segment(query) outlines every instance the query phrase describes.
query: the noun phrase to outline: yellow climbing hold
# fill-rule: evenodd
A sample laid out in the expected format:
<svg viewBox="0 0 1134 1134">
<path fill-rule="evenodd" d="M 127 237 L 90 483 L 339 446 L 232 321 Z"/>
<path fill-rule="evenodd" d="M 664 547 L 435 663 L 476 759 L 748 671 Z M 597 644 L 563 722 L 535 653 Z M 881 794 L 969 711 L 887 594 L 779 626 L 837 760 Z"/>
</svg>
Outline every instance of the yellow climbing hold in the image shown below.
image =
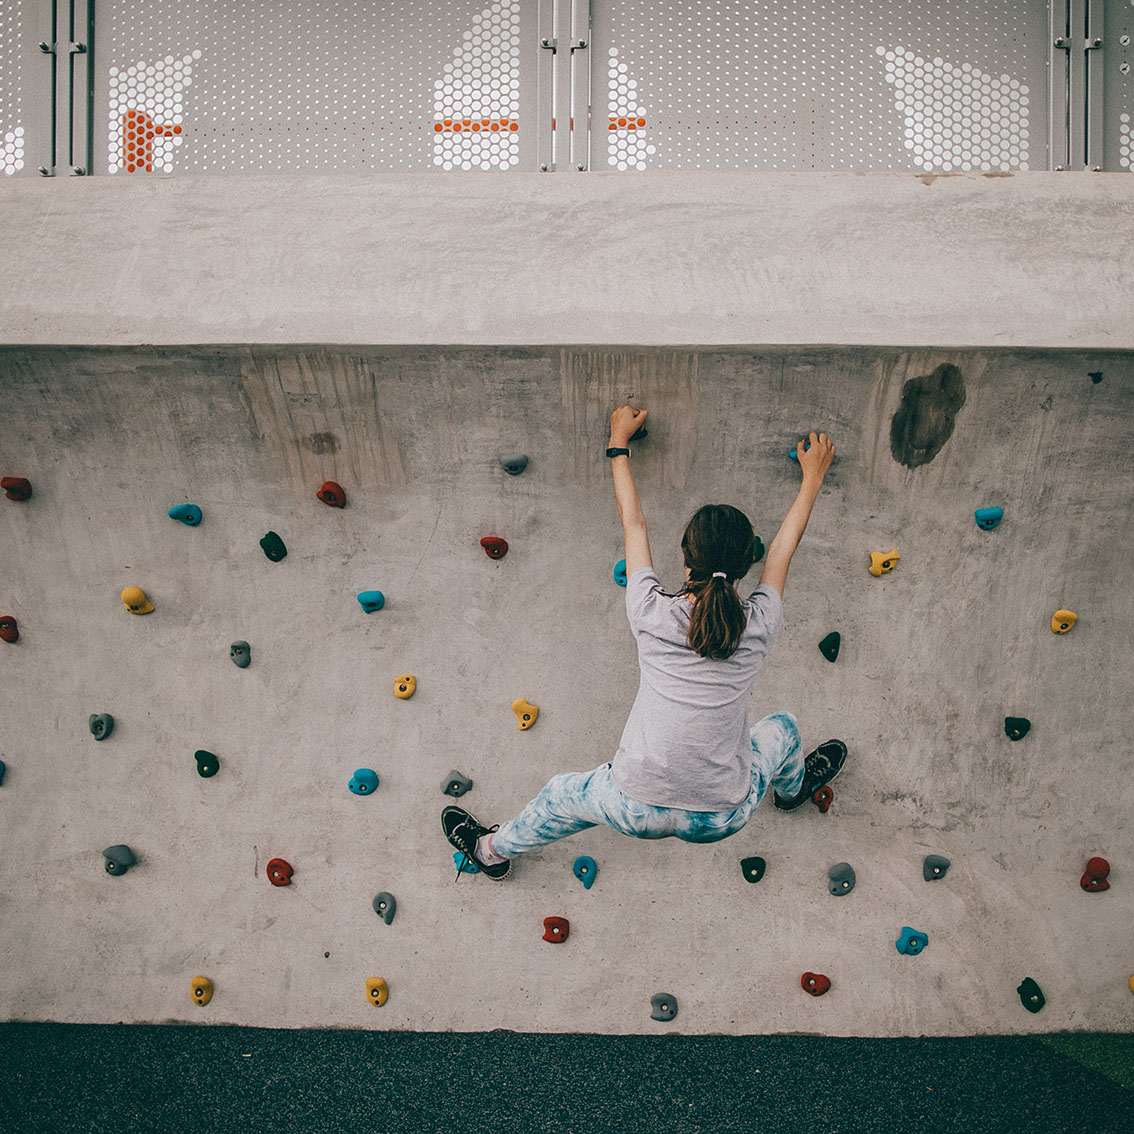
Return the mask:
<svg viewBox="0 0 1134 1134">
<path fill-rule="evenodd" d="M 155 609 L 141 589 L 135 586 L 128 586 L 121 593 L 121 600 L 129 612 L 135 614 L 146 614 L 151 612 Z"/>
<path fill-rule="evenodd" d="M 511 707 L 517 718 L 517 727 L 521 730 L 526 730 L 534 724 L 538 716 L 539 710 L 537 706 L 531 704 L 521 697 L 513 702 Z"/>
<path fill-rule="evenodd" d="M 414 694 L 416 687 L 416 680 L 414 675 L 410 674 L 406 674 L 395 677 L 394 690 L 394 695 L 400 699 L 408 699 Z"/>
<path fill-rule="evenodd" d="M 1075 624 L 1077 620 L 1077 614 L 1068 610 L 1058 610 L 1052 615 L 1051 628 L 1056 634 L 1063 634 L 1068 632 Z"/>
<path fill-rule="evenodd" d="M 209 978 L 201 976 L 193 976 L 191 980 L 191 993 L 193 1001 L 200 1006 L 208 1004 L 213 994 L 213 983 Z"/>
<path fill-rule="evenodd" d="M 381 1007 L 385 1004 L 388 998 L 388 986 L 384 979 L 380 978 L 367 978 L 366 985 L 367 997 L 371 1004 Z"/>
<path fill-rule="evenodd" d="M 871 563 L 869 570 L 873 576 L 878 577 L 891 571 L 900 557 L 897 549 L 893 549 L 889 552 L 871 552 Z"/>
</svg>

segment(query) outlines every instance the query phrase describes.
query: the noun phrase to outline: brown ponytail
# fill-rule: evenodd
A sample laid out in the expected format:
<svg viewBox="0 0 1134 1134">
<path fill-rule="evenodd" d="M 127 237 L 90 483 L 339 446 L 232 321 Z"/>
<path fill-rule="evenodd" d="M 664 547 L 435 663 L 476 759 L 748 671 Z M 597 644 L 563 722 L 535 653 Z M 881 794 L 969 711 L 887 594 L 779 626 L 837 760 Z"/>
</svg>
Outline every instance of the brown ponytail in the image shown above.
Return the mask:
<svg viewBox="0 0 1134 1134">
<path fill-rule="evenodd" d="M 690 520 L 682 539 L 685 566 L 689 569 L 688 591 L 694 599 L 688 636 L 688 645 L 703 657 L 721 659 L 730 657 L 737 649 L 746 624 L 746 617 L 733 583 L 747 573 L 753 562 L 754 532 L 745 514 L 730 505 L 705 505 Z"/>
</svg>

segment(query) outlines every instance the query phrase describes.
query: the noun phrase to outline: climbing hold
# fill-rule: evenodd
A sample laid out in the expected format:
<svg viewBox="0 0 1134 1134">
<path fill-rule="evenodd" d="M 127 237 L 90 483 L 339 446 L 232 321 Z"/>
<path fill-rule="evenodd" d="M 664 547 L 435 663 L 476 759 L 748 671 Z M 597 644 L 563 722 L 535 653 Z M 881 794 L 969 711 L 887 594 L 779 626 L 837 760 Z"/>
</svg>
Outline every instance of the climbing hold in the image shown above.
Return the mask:
<svg viewBox="0 0 1134 1134">
<path fill-rule="evenodd" d="M 798 448 L 797 446 L 790 449 L 788 454 L 791 459 L 798 462 Z M 810 447 L 809 440 L 804 443 L 804 450 L 805 452 L 809 451 Z"/>
<path fill-rule="evenodd" d="M 493 536 L 488 536 L 480 539 L 480 544 L 485 550 L 487 555 L 493 559 L 500 559 L 508 552 L 508 544 L 504 539 Z"/>
<path fill-rule="evenodd" d="M 871 564 L 868 571 L 874 576 L 878 577 L 891 571 L 900 557 L 896 549 L 892 548 L 890 552 L 870 552 Z"/>
<path fill-rule="evenodd" d="M 1025 718 L 1011 717 L 1006 717 L 1004 724 L 1005 731 L 1010 740 L 1017 741 L 1023 738 L 1029 732 L 1031 725 L 1030 719 Z"/>
<path fill-rule="evenodd" d="M 926 855 L 923 864 L 923 878 L 928 881 L 938 880 L 944 877 L 951 864 L 949 859 L 939 855 Z"/>
<path fill-rule="evenodd" d="M 382 610 L 385 604 L 385 596 L 381 591 L 375 590 L 366 590 L 368 591 L 359 592 L 356 597 L 364 612 L 368 614 Z"/>
<path fill-rule="evenodd" d="M 2 785 L 6 771 L 6 765 L 4 761 L 0 759 L 0 785 Z"/>
<path fill-rule="evenodd" d="M 1128 983 L 1132 993 L 1134 993 L 1134 974 L 1129 979 Z"/>
<path fill-rule="evenodd" d="M 583 855 L 576 858 L 573 864 L 572 870 L 574 875 L 583 885 L 585 889 L 589 890 L 597 877 L 598 868 L 594 859 L 589 856 Z"/>
<path fill-rule="evenodd" d="M 416 679 L 414 675 L 410 674 L 406 674 L 395 677 L 394 690 L 395 696 L 400 699 L 407 699 L 413 696 L 416 688 Z"/>
<path fill-rule="evenodd" d="M 759 562 L 763 557 L 765 553 L 765 546 L 759 536 L 755 536 L 753 544 L 753 564 Z"/>
<path fill-rule="evenodd" d="M 803 972 L 800 982 L 803 990 L 815 997 L 824 995 L 831 987 L 830 978 L 825 975 L 809 972 Z"/>
<path fill-rule="evenodd" d="M 1102 381 L 1104 376 L 1103 372 L 1100 371 L 1096 372 L 1088 372 L 1088 375 L 1094 384 L 1098 384 Z"/>
<path fill-rule="evenodd" d="M 816 790 L 811 796 L 811 800 L 822 814 L 826 814 L 829 810 L 835 796 L 832 788 L 828 785 L 824 785 Z"/>
<path fill-rule="evenodd" d="M 381 978 L 367 978 L 365 983 L 368 1001 L 375 1006 L 381 1007 L 385 1004 L 388 998 L 388 987 L 386 981 Z"/>
<path fill-rule="evenodd" d="M 1077 623 L 1077 614 L 1068 610 L 1057 610 L 1053 615 L 1051 621 L 1051 627 L 1053 631 L 1058 634 L 1065 634 Z"/>
<path fill-rule="evenodd" d="M 105 869 L 108 874 L 115 875 L 121 875 L 126 873 L 130 867 L 136 865 L 136 859 L 130 848 L 125 845 L 115 845 L 105 849 L 102 853 L 105 860 Z"/>
<path fill-rule="evenodd" d="M 19 637 L 18 625 L 16 619 L 10 615 L 2 615 L 0 618 L 0 640 L 10 643 L 14 643 L 18 641 Z"/>
<path fill-rule="evenodd" d="M 917 955 L 928 945 L 928 936 L 924 933 L 916 931 L 911 927 L 904 926 L 899 937 L 895 943 L 897 949 L 900 953 L 908 955 Z"/>
<path fill-rule="evenodd" d="M 273 858 L 266 864 L 266 873 L 272 885 L 277 886 L 283 886 L 290 885 L 293 872 L 292 866 L 284 860 L 277 858 Z"/>
<path fill-rule="evenodd" d="M 766 870 L 766 860 L 758 856 L 743 858 L 740 863 L 745 880 L 750 883 L 755 883 L 761 880 Z"/>
<path fill-rule="evenodd" d="M 669 994 L 659 993 L 651 998 L 652 1011 L 651 1018 L 660 1021 L 671 1021 L 676 1017 L 678 1009 L 676 998 Z"/>
<path fill-rule="evenodd" d="M 128 586 L 121 593 L 121 599 L 129 613 L 141 615 L 152 612 L 155 608 L 141 589 L 135 586 Z"/>
<path fill-rule="evenodd" d="M 368 795 L 373 793 L 379 785 L 379 777 L 374 770 L 367 768 L 356 769 L 348 785 L 349 790 L 356 795 Z"/>
<path fill-rule="evenodd" d="M 459 798 L 473 787 L 473 781 L 456 770 L 451 770 L 447 777 L 442 783 L 442 792 L 455 798 Z"/>
<path fill-rule="evenodd" d="M 396 912 L 396 900 L 389 892 L 379 892 L 372 901 L 372 907 L 376 913 L 387 925 L 391 924 Z"/>
<path fill-rule="evenodd" d="M 114 727 L 114 719 L 111 714 L 103 713 L 99 714 L 91 714 L 88 719 L 89 728 L 96 741 L 102 741 L 110 735 Z"/>
<path fill-rule="evenodd" d="M 1109 889 L 1107 878 L 1110 868 L 1110 864 L 1106 859 L 1099 857 L 1093 857 L 1088 860 L 1085 871 L 1080 880 L 1080 887 L 1087 892 L 1100 892 Z"/>
<path fill-rule="evenodd" d="M 459 873 L 477 874 L 481 872 L 477 864 L 459 851 L 455 851 L 452 856 Z"/>
<path fill-rule="evenodd" d="M 1038 1013 L 1044 1006 L 1046 1002 L 1043 993 L 1034 979 L 1026 977 L 1017 988 L 1023 1006 L 1031 1013 Z"/>
<path fill-rule="evenodd" d="M 998 525 L 1003 517 L 1003 509 L 999 507 L 983 507 L 975 510 L 974 516 L 978 527 L 984 530 L 991 530 Z"/>
<path fill-rule="evenodd" d="M 191 995 L 194 1002 L 201 1006 L 208 1004 L 213 994 L 213 983 L 209 978 L 201 976 L 195 976 L 191 978 Z"/>
<path fill-rule="evenodd" d="M 239 668 L 247 668 L 250 664 L 251 657 L 250 650 L 250 645 L 244 641 L 238 641 L 230 644 L 230 658 Z"/>
<path fill-rule="evenodd" d="M 648 436 L 648 429 L 644 426 L 638 428 L 635 432 L 629 439 L 631 442 L 643 440 Z"/>
<path fill-rule="evenodd" d="M 168 512 L 169 517 L 179 521 L 188 526 L 197 526 L 202 520 L 202 510 L 194 504 L 182 504 L 171 508 Z"/>
<path fill-rule="evenodd" d="M 316 494 L 321 501 L 330 506 L 337 508 L 344 508 L 346 503 L 346 494 L 342 486 L 332 481 L 326 481 L 321 487 Z"/>
<path fill-rule="evenodd" d="M 511 707 L 517 718 L 518 729 L 523 730 L 529 729 L 535 722 L 538 716 L 539 710 L 537 706 L 531 704 L 521 697 L 513 701 Z"/>
<path fill-rule="evenodd" d="M 6 476 L 0 479 L 0 486 L 9 500 L 22 501 L 29 499 L 32 495 L 32 488 L 29 481 L 25 478 L 21 477 Z"/>
<path fill-rule="evenodd" d="M 275 531 L 268 531 L 259 541 L 261 547 L 269 560 L 277 562 L 286 557 L 287 553 L 286 545 L 280 536 Z"/>
<path fill-rule="evenodd" d="M 620 559 L 615 565 L 613 571 L 613 578 L 616 584 L 621 587 L 625 587 L 627 584 L 626 559 Z"/>
<path fill-rule="evenodd" d="M 562 943 L 566 941 L 569 935 L 569 923 L 567 919 L 553 916 L 545 918 L 543 922 L 544 928 L 543 940 L 554 943 Z"/>
<path fill-rule="evenodd" d="M 832 895 L 841 896 L 849 893 L 854 888 L 856 880 L 855 872 L 849 863 L 843 862 L 831 867 L 829 871 L 829 891 Z"/>
<path fill-rule="evenodd" d="M 526 455 L 517 453 L 513 454 L 501 454 L 498 459 L 501 466 L 507 474 L 514 476 L 518 476 L 526 469 L 529 459 Z"/>
<path fill-rule="evenodd" d="M 828 634 L 818 643 L 818 647 L 823 655 L 828 661 L 833 663 L 836 661 L 839 654 L 841 643 L 841 634 L 835 630 Z"/>
<path fill-rule="evenodd" d="M 206 750 L 196 750 L 193 756 L 196 762 L 198 775 L 202 778 L 210 778 L 219 772 L 219 760 L 216 755 Z"/>
</svg>

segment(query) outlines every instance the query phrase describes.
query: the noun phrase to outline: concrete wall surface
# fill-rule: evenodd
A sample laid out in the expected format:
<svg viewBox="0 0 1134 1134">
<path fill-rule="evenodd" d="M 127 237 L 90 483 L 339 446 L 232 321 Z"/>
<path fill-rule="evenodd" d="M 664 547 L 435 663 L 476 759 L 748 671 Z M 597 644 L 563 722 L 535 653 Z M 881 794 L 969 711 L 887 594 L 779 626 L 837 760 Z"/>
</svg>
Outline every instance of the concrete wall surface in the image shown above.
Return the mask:
<svg viewBox="0 0 1134 1134">
<path fill-rule="evenodd" d="M 1134 233 L 1134 179 L 1122 174 L 688 173 L 638 175 L 282 175 L 71 178 L 5 184 L 0 229 L 6 268 L 0 276 L 0 343 L 170 343 L 539 344 L 898 344 L 1134 348 L 1130 303 Z"/>
<path fill-rule="evenodd" d="M 1128 645 L 1132 639 L 1134 355 L 1119 352 L 868 348 L 731 349 L 243 347 L 0 349 L 0 471 L 32 481 L 30 501 L 0 500 L 0 612 L 18 619 L 20 641 L 0 644 L 0 956 L 0 1019 L 163 1021 L 414 1029 L 902 1035 L 1129 1029 L 1134 897 Z M 557 771 L 588 769 L 612 757 L 637 686 L 636 656 L 611 568 L 623 552 L 604 449 L 608 410 L 630 396 L 650 410 L 649 435 L 632 457 L 663 581 L 680 585 L 679 533 L 699 503 L 734 502 L 769 541 L 799 481 L 787 449 L 810 427 L 828 429 L 839 450 L 787 584 L 787 626 L 756 683 L 750 719 L 782 707 L 798 716 L 807 748 L 839 736 L 851 750 L 829 814 L 759 807 L 745 831 L 713 846 L 637 841 L 597 828 L 523 858 L 506 884 L 455 874 L 439 824 L 442 778 L 457 768 L 475 781 L 462 803 L 487 824 L 506 820 Z M 889 429 L 906 381 L 956 366 L 965 399 L 939 455 L 914 470 L 893 459 Z M 1093 854 L 1112 862 L 1111 890 L 1084 894 L 1078 878 Z M 123 878 L 106 875 L 100 851 L 124 842 L 139 860 Z M 855 867 L 858 887 L 844 898 L 827 893 L 827 868 L 843 860 Z M 1044 989 L 1048 1007 L 1030 1016 L 1015 991 L 1027 975 Z M 141 586 L 157 610 L 131 617 L 118 598 L 125 585 Z M 676 995 L 680 1014 L 671 1026 L 650 1020 L 651 995 Z M 346 790 L 355 768 L 375 768 L 382 784 L 369 799 Z M 901 956 L 893 944 L 905 925 L 929 934 L 921 956 Z M 890 575 L 870 577 L 868 552 L 896 548 L 902 557 Z M 541 708 L 536 726 L 521 733 L 509 706 L 519 696 Z M 314 494 L 326 478 L 346 487 L 347 508 L 326 508 Z M 833 990 L 815 1000 L 798 987 L 805 969 L 829 975 Z M 271 887 L 264 866 L 274 856 L 296 868 L 291 887 Z M 188 981 L 200 973 L 216 982 L 212 1004 L 194 1007 Z M 288 557 L 270 563 L 257 543 L 270 528 L 285 539 Z M 189 500 L 205 512 L 198 528 L 176 523 L 166 510 Z M 521 477 L 505 475 L 496 456 L 517 449 L 532 459 Z M 354 594 L 373 587 L 387 594 L 386 609 L 366 616 Z M 568 942 L 544 943 L 543 917 L 569 918 Z M 953 860 L 944 881 L 922 880 L 926 853 Z M 764 880 L 747 884 L 738 861 L 751 854 L 768 860 Z M 600 865 L 589 892 L 571 874 L 584 852 Z M 1012 743 L 1002 728 L 1005 715 L 1030 717 L 1031 734 Z M 507 557 L 491 562 L 477 542 L 490 533 L 509 540 Z M 1001 526 L 978 531 L 974 507 L 1003 506 Z M 237 638 L 252 644 L 252 666 L 238 670 L 227 652 Z M 218 754 L 220 774 L 198 778 L 194 750 Z M 382 889 L 399 903 L 389 926 L 370 907 Z M 389 1003 L 368 1005 L 365 978 L 387 979 Z M 114 734 L 96 743 L 87 716 L 112 713 Z M 832 629 L 844 639 L 835 665 L 816 646 Z M 1051 633 L 1056 608 L 1079 614 L 1069 635 Z M 394 678 L 416 674 L 415 697 L 395 699 Z"/>
</svg>

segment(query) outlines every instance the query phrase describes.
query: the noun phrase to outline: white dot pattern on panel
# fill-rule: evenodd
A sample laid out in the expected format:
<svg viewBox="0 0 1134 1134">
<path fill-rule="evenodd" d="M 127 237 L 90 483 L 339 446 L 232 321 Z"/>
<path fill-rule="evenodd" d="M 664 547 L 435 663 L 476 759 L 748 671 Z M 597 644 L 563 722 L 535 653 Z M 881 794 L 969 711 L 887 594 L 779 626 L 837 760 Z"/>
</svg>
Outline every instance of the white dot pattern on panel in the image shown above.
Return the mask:
<svg viewBox="0 0 1134 1134">
<path fill-rule="evenodd" d="M 111 67 L 109 71 L 108 126 L 108 172 L 173 172 L 174 150 L 183 144 L 184 94 L 192 85 L 193 63 L 201 58 L 203 52 L 196 50 L 179 58 L 169 55 L 153 63 L 139 62 L 123 68 Z"/>
<path fill-rule="evenodd" d="M 894 86 L 896 105 L 905 118 L 905 147 L 913 152 L 917 165 L 926 170 L 1028 170 L 1029 88 L 1005 73 L 995 78 L 966 63 L 958 66 L 939 57 L 927 59 L 901 46 L 890 48 L 878 46 L 875 53 L 885 58 L 886 82 Z"/>
<path fill-rule="evenodd" d="M 629 75 L 627 65 L 619 61 L 617 48 L 610 48 L 608 64 L 609 115 L 608 128 L 608 164 L 620 170 L 635 169 L 644 171 L 647 167 L 646 157 L 656 154 L 656 147 L 650 143 L 644 109 L 638 102 L 637 81 Z"/>
<path fill-rule="evenodd" d="M 24 167 L 24 127 L 19 124 L 22 117 L 20 95 L 22 84 L 19 47 L 21 40 L 19 33 L 22 26 L 21 3 L 17 0 L 13 3 L 0 4 L 0 96 L 0 128 L 3 132 L 0 144 L 0 171 L 10 177 Z"/>
<path fill-rule="evenodd" d="M 1123 169 L 1134 170 L 1134 131 L 1131 124 L 1131 115 L 1127 113 L 1121 113 L 1119 124 L 1119 164 Z"/>
<path fill-rule="evenodd" d="M 519 162 L 519 104 L 520 14 L 518 0 L 500 0 L 473 17 L 471 29 L 464 32 L 462 41 L 453 51 L 453 58 L 444 66 L 444 77 L 435 81 L 433 163 L 443 169 L 505 170 Z"/>
</svg>

